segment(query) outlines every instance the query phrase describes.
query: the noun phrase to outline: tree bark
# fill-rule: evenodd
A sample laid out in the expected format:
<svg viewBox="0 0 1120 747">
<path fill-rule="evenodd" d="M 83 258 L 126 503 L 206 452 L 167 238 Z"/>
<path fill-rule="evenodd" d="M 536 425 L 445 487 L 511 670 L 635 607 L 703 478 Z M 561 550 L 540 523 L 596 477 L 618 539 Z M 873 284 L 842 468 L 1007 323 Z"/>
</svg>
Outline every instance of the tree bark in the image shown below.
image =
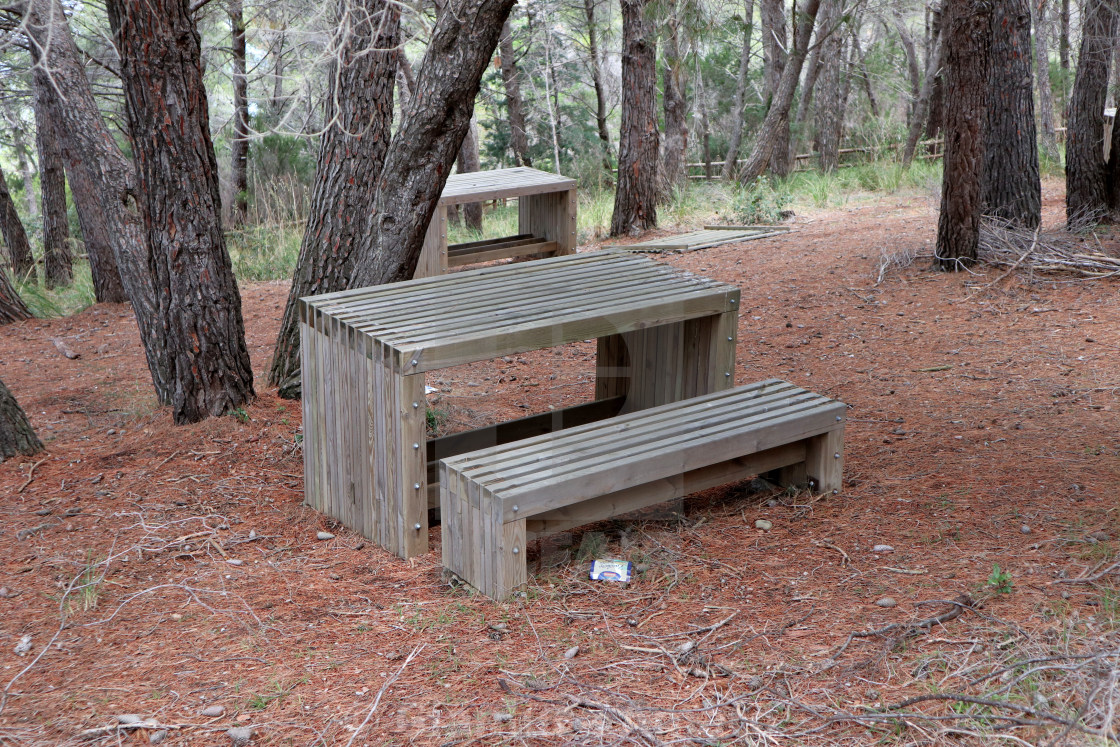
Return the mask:
<svg viewBox="0 0 1120 747">
<path fill-rule="evenodd" d="M 925 124 L 934 88 L 938 79 L 942 76 L 941 61 L 945 46 L 945 20 L 943 12 L 941 22 L 938 26 L 939 32 L 932 45 L 925 77 L 910 122 L 908 134 L 904 149 L 902 162 L 905 167 L 909 167 L 915 155 L 917 146 Z"/>
<path fill-rule="evenodd" d="M 767 107 L 767 117 L 773 108 L 789 57 L 787 50 L 788 37 L 785 10 L 785 0 L 760 0 L 760 15 L 763 31 L 764 71 L 764 97 Z M 787 176 L 792 168 L 790 146 L 790 124 L 787 104 L 785 113 L 774 118 L 774 131 L 767 133 L 767 139 L 771 141 L 767 147 L 770 154 L 769 168 L 776 176 Z M 799 63 L 799 74 L 803 63 Z M 744 181 L 751 181 L 754 177 Z"/>
<path fill-rule="evenodd" d="M 956 271 L 973 263 L 977 260 L 979 229 L 982 207 L 981 191 L 990 71 L 991 23 L 991 5 L 984 0 L 947 0 L 942 21 L 945 48 L 946 110 L 943 183 L 934 265 L 943 270 Z"/>
<path fill-rule="evenodd" d="M 507 18 L 503 26 L 500 41 L 500 51 L 501 71 L 505 92 L 505 100 L 507 108 L 507 114 L 511 131 L 511 146 L 517 166 L 531 166 L 525 121 L 524 108 L 520 85 L 519 75 L 516 65 L 511 26 Z M 593 69 L 593 79 L 597 80 L 597 69 Z M 596 82 L 596 92 L 600 93 L 600 85 Z"/>
<path fill-rule="evenodd" d="M 437 21 L 421 64 L 414 96 L 389 147 L 367 227 L 358 244 L 350 287 L 361 287 L 411 279 L 416 270 L 426 232 L 472 116 L 483 73 L 491 59 L 514 0 L 450 0 Z"/>
<path fill-rule="evenodd" d="M 97 224 L 96 235 L 109 243 L 125 291 L 134 308 L 148 364 L 158 398 L 162 404 L 170 404 L 174 387 L 174 373 L 167 365 L 166 334 L 158 314 L 156 282 L 150 270 L 152 260 L 137 201 L 134 167 L 119 150 L 98 109 L 59 0 L 30 0 L 25 27 L 32 44 L 34 85 L 46 93 L 43 100 L 62 140 L 71 185 L 82 215 L 83 233 L 89 238 L 86 228 Z M 81 210 L 84 199 L 89 208 Z M 94 248 L 90 248 L 91 261 L 94 256 Z"/>
<path fill-rule="evenodd" d="M 907 108 L 907 121 L 908 129 L 913 126 L 913 122 L 916 115 L 917 103 L 920 99 L 922 81 L 917 54 L 913 40 L 900 13 L 894 20 L 894 26 L 899 36 L 906 60 L 910 87 L 910 93 L 911 99 Z"/>
<path fill-rule="evenodd" d="M 816 108 L 816 140 L 818 148 L 818 163 L 821 171 L 827 173 L 834 171 L 839 167 L 839 152 L 844 98 L 841 84 L 842 36 L 839 29 L 842 11 L 841 0 L 825 0 L 824 11 L 818 34 L 818 49 L 826 62 L 820 79 L 821 90 Z"/>
<path fill-rule="evenodd" d="M 859 24 L 855 24 L 851 37 L 852 49 L 859 71 L 859 76 L 862 82 L 863 88 L 868 100 L 869 107 L 872 117 L 877 118 L 880 116 L 879 106 L 871 84 L 870 75 L 866 63 L 865 56 L 859 41 Z"/>
<path fill-rule="evenodd" d="M 30 455 L 43 451 L 43 446 L 34 431 L 24 412 L 3 381 L 0 381 L 0 462 L 18 455 Z"/>
<path fill-rule="evenodd" d="M 1046 0 L 1042 0 L 1034 16 L 1035 26 L 1035 62 L 1039 107 L 1040 131 L 1042 149 L 1047 158 L 1056 163 L 1060 161 L 1060 153 L 1057 143 L 1053 94 L 1050 78 L 1049 57 L 1049 39 L 1050 25 Z M 1028 0 L 1028 7 L 1034 12 L 1034 4 Z"/>
<path fill-rule="evenodd" d="M 749 86 L 749 67 L 753 32 L 754 0 L 745 0 L 744 7 L 743 34 L 743 45 L 741 49 L 732 112 L 732 119 L 729 143 L 725 157 L 722 175 L 724 179 L 731 180 L 737 172 L 737 163 L 745 118 L 748 86 Z"/>
<path fill-rule="evenodd" d="M 1059 15 L 1059 53 L 1060 67 L 1065 71 L 1070 70 L 1070 59 L 1069 55 L 1070 47 L 1070 0 L 1061 0 Z"/>
<path fill-rule="evenodd" d="M 696 67 L 696 115 L 700 121 L 700 129 L 705 179 L 711 180 L 712 176 L 712 156 L 710 138 L 710 128 L 708 112 L 708 103 L 701 65 L 698 59 Z"/>
<path fill-rule="evenodd" d="M 1082 37 L 1075 80 L 1070 100 L 1066 150 L 1066 199 L 1067 221 L 1071 228 L 1109 218 L 1103 149 L 1104 126 L 1103 113 L 1107 89 L 1111 52 L 1117 30 L 1117 16 L 1104 0 L 1087 0 L 1084 8 Z"/>
<path fill-rule="evenodd" d="M 984 214 L 997 216 L 1028 229 L 1037 228 L 1041 220 L 1041 196 L 1032 77 L 1030 0 L 996 0 L 992 4 L 991 57 L 983 175 L 981 186 L 981 197 Z"/>
<path fill-rule="evenodd" d="M 610 232 L 611 236 L 635 234 L 657 225 L 659 133 L 656 112 L 656 31 L 649 15 L 650 0 L 621 0 L 622 14 L 622 100 L 618 176 Z"/>
<path fill-rule="evenodd" d="M 820 5 L 820 0 L 807 0 L 799 20 L 795 43 L 768 111 L 758 131 L 753 149 L 740 174 L 740 182 L 747 184 L 758 178 L 772 162 L 774 150 L 785 146 L 788 152 L 788 136 L 784 142 L 782 136 L 783 129 L 788 134 L 789 112 L 800 73 L 804 63 L 807 49 Z"/>
<path fill-rule="evenodd" d="M 25 229 L 10 193 L 2 169 L 0 169 L 0 228 L 6 245 L 14 277 L 22 279 L 37 280 L 36 267 Z"/>
<path fill-rule="evenodd" d="M 476 125 L 473 120 L 465 135 L 457 159 L 457 172 L 462 173 L 472 173 L 480 170 L 480 161 L 478 140 L 476 136 Z M 482 231 L 483 206 L 481 202 L 462 203 L 462 212 L 464 221 L 467 228 L 480 232 Z"/>
<path fill-rule="evenodd" d="M 8 278 L 7 273 L 0 267 L 0 325 L 24 320 L 32 317 L 31 313 Z"/>
<path fill-rule="evenodd" d="M 686 171 L 685 166 L 688 135 L 687 118 L 687 105 L 684 95 L 682 77 L 683 59 L 680 51 L 679 20 L 674 16 L 666 19 L 667 31 L 662 62 L 663 109 L 665 133 L 662 143 L 661 176 L 661 194 L 663 198 L 668 196 L 671 189 L 679 184 Z M 675 14 L 675 8 L 669 11 Z"/>
<path fill-rule="evenodd" d="M 107 9 L 120 57 L 120 68 L 137 174 L 140 209 L 151 253 L 150 271 L 157 289 L 155 314 L 164 339 L 160 367 L 170 374 L 170 402 L 175 423 L 184 424 L 227 413 L 254 399 L 253 376 L 245 340 L 241 301 L 221 226 L 218 169 L 210 136 L 208 106 L 203 81 L 200 38 L 187 0 L 108 0 Z"/>
<path fill-rule="evenodd" d="M 269 373 L 269 383 L 278 386 L 281 398 L 297 398 L 301 395 L 298 298 L 344 290 L 352 273 L 355 248 L 367 226 L 366 220 L 374 205 L 376 187 L 389 146 L 393 116 L 393 79 L 401 57 L 395 50 L 400 40 L 400 7 L 382 0 L 358 0 L 351 9 L 350 0 L 340 0 L 338 51 L 327 98 L 326 128 L 321 137 L 309 214 Z"/>
<path fill-rule="evenodd" d="M 36 123 L 36 136 L 39 161 L 42 210 L 44 274 L 46 288 L 69 285 L 73 279 L 72 257 L 69 242 L 69 231 L 67 215 L 65 170 L 61 146 L 38 89 L 34 89 L 33 94 Z"/>
<path fill-rule="evenodd" d="M 602 77 L 601 58 L 598 39 L 599 32 L 595 16 L 596 0 L 584 0 L 584 11 L 587 24 L 588 40 L 589 67 L 596 99 L 596 107 L 595 112 L 597 133 L 599 138 L 603 154 L 604 172 L 608 175 L 612 174 L 612 158 L 611 141 L 608 128 L 608 111 L 605 88 Z"/>
<path fill-rule="evenodd" d="M 249 106 L 247 92 L 246 59 L 246 28 L 243 16 L 243 0 L 229 0 L 228 13 L 231 28 L 233 107 L 234 113 L 233 119 L 234 133 L 231 143 L 231 180 L 233 192 L 230 220 L 232 226 L 237 227 L 244 225 L 248 212 L 248 172 L 247 168 L 249 147 Z"/>
</svg>

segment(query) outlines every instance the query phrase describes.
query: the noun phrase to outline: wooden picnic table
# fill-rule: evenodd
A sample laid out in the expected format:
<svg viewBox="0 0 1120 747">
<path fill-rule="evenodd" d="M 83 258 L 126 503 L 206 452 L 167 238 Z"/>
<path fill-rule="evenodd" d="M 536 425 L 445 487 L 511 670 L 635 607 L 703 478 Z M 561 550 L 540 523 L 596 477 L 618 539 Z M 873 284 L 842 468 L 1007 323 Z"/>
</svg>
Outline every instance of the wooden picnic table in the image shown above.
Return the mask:
<svg viewBox="0 0 1120 747">
<path fill-rule="evenodd" d="M 575 253 L 577 218 L 576 180 L 527 167 L 454 174 L 449 176 L 426 234 L 420 260 L 414 277 L 419 278 L 445 274 L 448 268 L 497 259 L 530 256 L 560 256 Z M 517 235 L 449 245 L 447 237 L 447 208 L 453 205 L 516 197 L 518 201 L 519 230 Z"/>
<path fill-rule="evenodd" d="M 412 557 L 428 550 L 428 509 L 439 506 L 438 463 L 443 458 L 732 387 L 740 290 L 736 287 L 689 273 L 646 257 L 615 250 L 469 270 L 448 275 L 305 298 L 300 301 L 305 481 L 305 502 L 401 557 Z M 591 402 L 440 438 L 426 438 L 425 372 L 583 340 L 597 338 L 595 399 Z"/>
</svg>

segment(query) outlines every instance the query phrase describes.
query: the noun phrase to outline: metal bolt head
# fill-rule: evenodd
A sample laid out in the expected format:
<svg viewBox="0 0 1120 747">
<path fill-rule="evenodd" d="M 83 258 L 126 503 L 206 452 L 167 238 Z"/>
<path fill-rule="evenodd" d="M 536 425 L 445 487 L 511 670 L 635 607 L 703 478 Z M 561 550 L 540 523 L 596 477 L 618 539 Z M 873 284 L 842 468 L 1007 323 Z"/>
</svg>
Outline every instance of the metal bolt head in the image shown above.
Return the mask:
<svg viewBox="0 0 1120 747">
<path fill-rule="evenodd" d="M 734 338 L 730 336 L 728 336 L 727 339 L 727 341 L 733 341 Z"/>
<path fill-rule="evenodd" d="M 419 523 L 415 523 L 414 525 L 414 529 L 416 530 L 420 530 L 422 527 L 423 526 Z"/>
<path fill-rule="evenodd" d="M 731 375 L 731 373 L 729 372 L 725 372 L 725 377 L 730 377 Z"/>
<path fill-rule="evenodd" d="M 415 410 L 416 409 L 419 407 L 419 403 L 414 401 L 413 403 L 412 401 L 412 406 Z"/>
<path fill-rule="evenodd" d="M 421 484 L 417 482 L 418 483 L 414 483 L 414 489 L 420 490 L 419 489 L 421 488 Z"/>
<path fill-rule="evenodd" d="M 839 489 L 834 489 L 832 492 L 833 495 L 837 495 L 839 491 L 837 490 Z"/>
<path fill-rule="evenodd" d="M 414 449 L 419 449 L 419 443 L 415 443 L 412 445 Z"/>
<path fill-rule="evenodd" d="M 841 422 L 842 421 L 842 417 L 840 416 L 836 416 L 836 420 L 837 422 Z"/>
<path fill-rule="evenodd" d="M 835 453 L 834 454 L 834 458 L 839 459 L 841 456 L 842 455 L 838 452 L 837 452 Z"/>
<path fill-rule="evenodd" d="M 512 548 L 512 552 L 514 555 L 518 555 L 520 551 L 521 550 L 517 547 Z"/>
<path fill-rule="evenodd" d="M 418 365 L 418 359 L 412 359 L 411 361 L 411 365 L 414 366 Z"/>
<path fill-rule="evenodd" d="M 519 511 L 519 506 L 515 504 L 515 505 L 512 506 L 512 510 L 515 514 L 516 513 Z"/>
</svg>

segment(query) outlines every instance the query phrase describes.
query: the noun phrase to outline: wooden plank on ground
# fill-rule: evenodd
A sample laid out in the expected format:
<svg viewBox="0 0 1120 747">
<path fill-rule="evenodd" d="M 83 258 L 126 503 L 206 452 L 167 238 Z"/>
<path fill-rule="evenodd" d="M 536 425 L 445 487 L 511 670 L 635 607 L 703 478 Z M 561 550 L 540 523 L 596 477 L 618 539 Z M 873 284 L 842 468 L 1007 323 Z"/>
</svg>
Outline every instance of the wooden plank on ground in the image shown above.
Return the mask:
<svg viewBox="0 0 1120 747">
<path fill-rule="evenodd" d="M 668 236 L 628 245 L 610 245 L 604 248 L 621 249 L 631 251 L 654 252 L 671 252 L 684 253 L 734 242 L 739 242 L 781 235 L 789 232 L 789 227 L 775 226 L 718 226 L 712 225 L 701 230 L 678 235 Z"/>
</svg>

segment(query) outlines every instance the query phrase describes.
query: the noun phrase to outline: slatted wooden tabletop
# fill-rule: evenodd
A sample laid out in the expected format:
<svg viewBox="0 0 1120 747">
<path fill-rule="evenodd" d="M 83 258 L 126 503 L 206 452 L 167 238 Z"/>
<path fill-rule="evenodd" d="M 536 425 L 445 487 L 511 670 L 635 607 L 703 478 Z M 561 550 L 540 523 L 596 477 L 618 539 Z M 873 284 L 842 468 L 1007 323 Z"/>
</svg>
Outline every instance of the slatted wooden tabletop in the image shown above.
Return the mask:
<svg viewBox="0 0 1120 747">
<path fill-rule="evenodd" d="M 751 240 L 785 234 L 789 231 L 788 227 L 776 226 L 707 226 L 702 230 L 684 234 L 667 236 L 638 243 L 623 245 L 610 245 L 615 248 L 637 251 L 660 252 L 688 252 L 734 242 Z"/>
<path fill-rule="evenodd" d="M 309 315 L 324 316 L 392 350 L 403 373 L 416 373 L 543 347 L 722 313 L 735 308 L 740 290 L 736 286 L 697 276 L 662 263 L 623 252 L 607 251 L 494 267 L 366 289 L 359 289 L 301 299 Z"/>
<path fill-rule="evenodd" d="M 518 197 L 524 195 L 563 191 L 575 188 L 577 183 L 574 179 L 528 167 L 513 168 L 455 174 L 449 176 L 440 199 L 440 205 L 449 205 L 486 200 Z"/>
</svg>

